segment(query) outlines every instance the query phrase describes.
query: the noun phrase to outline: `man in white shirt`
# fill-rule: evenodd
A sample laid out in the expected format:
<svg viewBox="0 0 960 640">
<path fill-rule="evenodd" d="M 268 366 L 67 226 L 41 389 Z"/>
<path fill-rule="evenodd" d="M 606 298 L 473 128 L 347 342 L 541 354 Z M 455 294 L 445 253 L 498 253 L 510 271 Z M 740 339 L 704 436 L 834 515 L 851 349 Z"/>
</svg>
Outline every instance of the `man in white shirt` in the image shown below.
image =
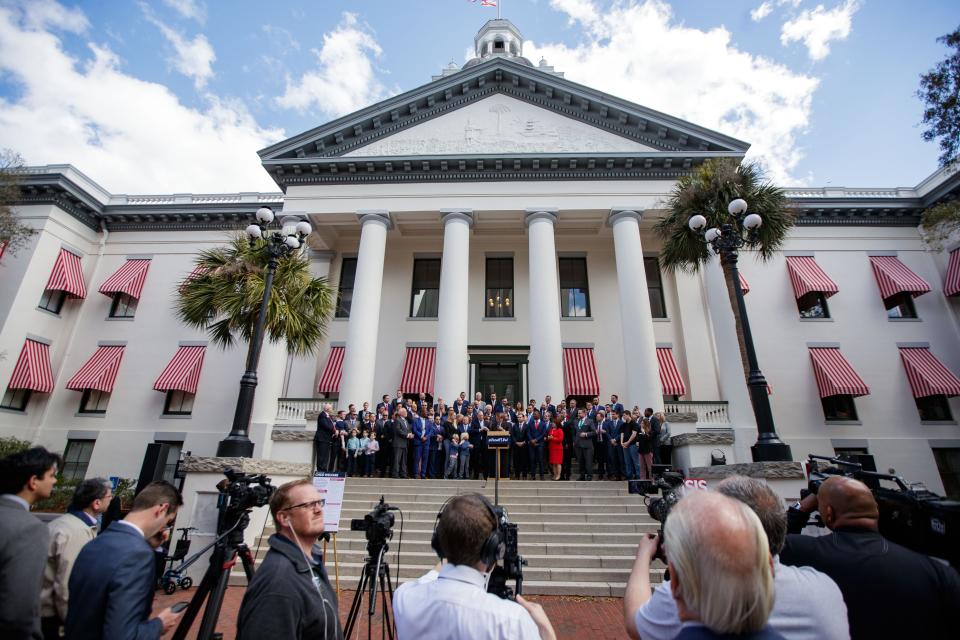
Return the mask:
<svg viewBox="0 0 960 640">
<path fill-rule="evenodd" d="M 467 637 L 473 640 L 554 640 L 556 635 L 540 604 L 528 602 L 518 595 L 515 603 L 487 592 L 486 587 L 489 574 L 502 554 L 502 548 L 492 550 L 489 540 L 496 529 L 496 516 L 490 503 L 480 494 L 465 494 L 452 499 L 439 515 L 434 537 L 434 547 L 444 562 L 438 570 L 432 570 L 415 582 L 404 583 L 395 591 L 393 603 L 398 640 L 417 640 L 423 638 L 460 640 Z"/>
</svg>

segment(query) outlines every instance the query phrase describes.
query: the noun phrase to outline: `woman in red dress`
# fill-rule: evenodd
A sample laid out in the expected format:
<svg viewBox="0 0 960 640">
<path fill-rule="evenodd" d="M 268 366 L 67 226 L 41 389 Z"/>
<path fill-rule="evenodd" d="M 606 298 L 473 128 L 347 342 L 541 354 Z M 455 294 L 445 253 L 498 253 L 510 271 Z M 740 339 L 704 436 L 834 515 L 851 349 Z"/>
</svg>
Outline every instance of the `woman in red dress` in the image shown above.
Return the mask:
<svg viewBox="0 0 960 640">
<path fill-rule="evenodd" d="M 548 463 L 553 473 L 553 480 L 560 481 L 561 470 L 563 459 L 563 430 L 560 425 L 559 419 L 555 418 L 547 435 L 547 448 Z"/>
</svg>

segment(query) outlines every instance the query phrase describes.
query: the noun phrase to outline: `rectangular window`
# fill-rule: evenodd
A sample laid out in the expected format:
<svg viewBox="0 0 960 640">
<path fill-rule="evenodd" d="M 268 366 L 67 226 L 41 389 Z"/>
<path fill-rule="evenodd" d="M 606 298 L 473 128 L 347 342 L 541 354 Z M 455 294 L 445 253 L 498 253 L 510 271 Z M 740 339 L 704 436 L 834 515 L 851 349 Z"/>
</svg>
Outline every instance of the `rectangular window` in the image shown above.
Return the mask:
<svg viewBox="0 0 960 640">
<path fill-rule="evenodd" d="M 952 415 L 947 397 L 944 395 L 933 395 L 914 399 L 922 421 L 952 421 Z"/>
<path fill-rule="evenodd" d="M 191 415 L 194 403 L 194 394 L 178 390 L 169 390 L 166 396 L 163 415 Z"/>
<path fill-rule="evenodd" d="M 836 395 L 823 398 L 821 400 L 826 421 L 854 421 L 858 419 L 854 402 L 852 395 Z"/>
<path fill-rule="evenodd" d="M 83 390 L 79 412 L 82 413 L 105 414 L 111 393 L 93 389 Z"/>
<path fill-rule="evenodd" d="M 138 304 L 138 299 L 121 292 L 113 294 L 113 300 L 110 311 L 109 317 L 114 318 L 134 318 Z"/>
<path fill-rule="evenodd" d="M 834 452 L 836 457 L 848 457 L 853 456 L 868 455 L 868 449 L 864 447 L 834 447 Z"/>
<path fill-rule="evenodd" d="M 16 411 L 25 411 L 29 401 L 31 391 L 27 389 L 14 389 L 8 388 L 0 402 L 0 408 Z"/>
<path fill-rule="evenodd" d="M 68 441 L 63 457 L 64 465 L 62 476 L 66 480 L 84 480 L 96 440 L 74 440 L 72 439 Z"/>
<path fill-rule="evenodd" d="M 887 311 L 888 318 L 918 318 L 912 296 L 908 293 L 900 293 L 884 300 L 885 307 Z"/>
<path fill-rule="evenodd" d="M 651 310 L 651 314 L 653 318 L 667 318 L 664 293 L 658 258 L 654 257 L 644 258 L 644 265 Z"/>
<path fill-rule="evenodd" d="M 437 258 L 414 259 L 413 280 L 410 310 L 410 317 L 423 318 L 436 318 L 438 314 L 439 295 L 441 260 Z"/>
<path fill-rule="evenodd" d="M 512 318 L 514 314 L 514 302 L 513 288 L 514 284 L 513 263 L 513 258 L 486 258 L 486 293 L 485 316 L 489 318 Z"/>
<path fill-rule="evenodd" d="M 343 258 L 342 260 L 336 312 L 334 317 L 341 318 L 349 318 L 352 301 L 352 297 L 356 273 L 357 263 L 357 258 Z"/>
<path fill-rule="evenodd" d="M 46 289 L 44 292 L 38 305 L 38 307 L 55 314 L 59 315 L 65 302 L 67 295 L 66 291 Z"/>
<path fill-rule="evenodd" d="M 156 443 L 169 445 L 168 453 L 166 459 L 163 479 L 171 483 L 175 483 L 177 466 L 183 446 L 183 441 L 165 441 L 157 440 Z"/>
<path fill-rule="evenodd" d="M 800 318 L 806 319 L 813 318 L 830 318 L 827 302 L 826 298 L 823 293 L 814 291 L 806 294 L 797 299 L 797 302 Z"/>
<path fill-rule="evenodd" d="M 586 259 L 585 257 L 568 257 L 558 259 L 559 269 L 560 299 L 561 305 L 561 317 L 590 317 L 590 307 Z"/>
<path fill-rule="evenodd" d="M 933 453 L 939 473 L 943 483 L 946 497 L 956 500 L 960 498 L 960 448 L 933 448 Z"/>
</svg>

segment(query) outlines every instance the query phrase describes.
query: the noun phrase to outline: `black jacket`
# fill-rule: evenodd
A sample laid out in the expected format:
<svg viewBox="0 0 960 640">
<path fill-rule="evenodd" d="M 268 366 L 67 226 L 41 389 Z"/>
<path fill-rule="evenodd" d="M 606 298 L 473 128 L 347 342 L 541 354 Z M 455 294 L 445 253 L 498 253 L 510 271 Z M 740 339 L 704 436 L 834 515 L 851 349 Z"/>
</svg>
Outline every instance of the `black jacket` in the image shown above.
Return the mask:
<svg viewBox="0 0 960 640">
<path fill-rule="evenodd" d="M 326 412 L 321 412 L 318 417 L 317 428 L 315 436 L 314 437 L 316 441 L 331 443 L 336 431 L 336 427 L 334 422 Z"/>
<path fill-rule="evenodd" d="M 246 590 L 237 619 L 237 639 L 283 638 L 288 639 L 327 639 L 342 640 L 343 636 L 340 624 L 336 591 L 332 588 L 316 546 L 310 567 L 301 550 L 292 542 L 280 534 L 273 534 L 268 542 L 270 548 Z"/>
</svg>

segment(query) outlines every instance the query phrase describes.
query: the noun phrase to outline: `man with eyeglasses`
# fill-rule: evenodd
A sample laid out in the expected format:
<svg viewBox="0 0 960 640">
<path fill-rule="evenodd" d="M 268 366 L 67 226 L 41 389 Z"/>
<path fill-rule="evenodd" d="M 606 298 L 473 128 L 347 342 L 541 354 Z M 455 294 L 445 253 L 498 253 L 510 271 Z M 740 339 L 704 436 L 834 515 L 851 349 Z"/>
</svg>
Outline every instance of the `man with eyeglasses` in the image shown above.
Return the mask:
<svg viewBox="0 0 960 640">
<path fill-rule="evenodd" d="M 301 479 L 281 485 L 271 498 L 269 508 L 278 532 L 268 539 L 269 550 L 246 590 L 238 615 L 237 639 L 252 638 L 343 639 L 336 593 L 330 583 L 317 540 L 324 531 L 324 500 L 310 479 Z"/>
</svg>

